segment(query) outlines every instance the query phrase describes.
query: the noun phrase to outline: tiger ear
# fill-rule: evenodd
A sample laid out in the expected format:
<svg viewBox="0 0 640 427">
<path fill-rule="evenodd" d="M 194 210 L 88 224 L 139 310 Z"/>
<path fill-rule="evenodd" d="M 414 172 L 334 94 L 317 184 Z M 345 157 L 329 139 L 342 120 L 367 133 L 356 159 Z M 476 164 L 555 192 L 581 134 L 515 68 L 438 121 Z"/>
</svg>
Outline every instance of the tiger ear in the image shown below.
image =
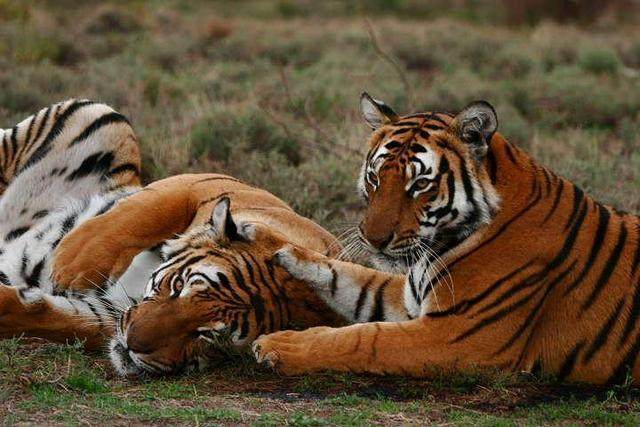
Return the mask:
<svg viewBox="0 0 640 427">
<path fill-rule="evenodd" d="M 369 126 L 374 130 L 385 124 L 392 123 L 398 120 L 399 116 L 388 106 L 384 102 L 374 99 L 367 92 L 362 92 L 360 99 L 360 107 L 362 116 Z"/>
<path fill-rule="evenodd" d="M 243 236 L 238 232 L 238 227 L 231 214 L 230 209 L 230 199 L 227 197 L 222 197 L 217 203 L 214 208 L 210 220 L 210 224 L 218 237 L 224 240 L 235 241 L 245 240 Z"/>
<path fill-rule="evenodd" d="M 498 125 L 498 121 L 496 112 L 494 108 L 490 103 L 481 100 L 473 102 L 465 107 L 454 119 L 450 127 L 461 140 L 470 145 L 472 152 L 476 158 L 481 158 L 485 156 L 488 150 L 488 146 L 494 133 L 496 132 Z"/>
</svg>

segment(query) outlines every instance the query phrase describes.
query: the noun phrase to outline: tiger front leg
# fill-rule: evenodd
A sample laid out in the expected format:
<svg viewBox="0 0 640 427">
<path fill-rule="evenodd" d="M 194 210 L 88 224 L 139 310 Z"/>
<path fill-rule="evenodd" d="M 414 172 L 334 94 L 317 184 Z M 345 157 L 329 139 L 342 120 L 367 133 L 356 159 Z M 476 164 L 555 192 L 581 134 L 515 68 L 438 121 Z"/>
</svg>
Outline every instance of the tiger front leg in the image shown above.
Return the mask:
<svg viewBox="0 0 640 427">
<path fill-rule="evenodd" d="M 136 193 L 122 200 L 108 212 L 90 219 L 73 230 L 61 241 L 54 254 L 53 267 L 53 279 L 59 289 L 83 290 L 96 288 L 107 279 L 115 280 L 123 274 L 137 254 L 160 243 L 187 228 L 194 215 L 194 204 L 190 202 L 190 194 L 187 190 L 191 180 L 182 176 L 177 176 L 156 182 Z"/>
<path fill-rule="evenodd" d="M 323 371 L 332 371 L 406 375 L 418 377 L 428 377 L 436 374 L 503 366 L 506 362 L 493 354 L 483 341 L 473 341 L 462 344 L 451 344 L 451 331 L 457 328 L 455 320 L 421 318 L 402 322 L 377 322 L 357 324 L 341 328 L 317 327 L 302 331 L 283 331 L 259 337 L 253 344 L 254 355 L 259 363 L 266 363 L 283 374 L 290 375 Z"/>
<path fill-rule="evenodd" d="M 322 299 L 334 310 L 351 322 L 392 321 L 399 321 L 411 319 L 405 307 L 404 299 L 405 277 L 386 273 L 357 265 L 328 258 L 319 253 L 292 245 L 287 245 L 275 253 L 275 261 L 283 267 L 295 278 L 311 286 Z"/>
</svg>

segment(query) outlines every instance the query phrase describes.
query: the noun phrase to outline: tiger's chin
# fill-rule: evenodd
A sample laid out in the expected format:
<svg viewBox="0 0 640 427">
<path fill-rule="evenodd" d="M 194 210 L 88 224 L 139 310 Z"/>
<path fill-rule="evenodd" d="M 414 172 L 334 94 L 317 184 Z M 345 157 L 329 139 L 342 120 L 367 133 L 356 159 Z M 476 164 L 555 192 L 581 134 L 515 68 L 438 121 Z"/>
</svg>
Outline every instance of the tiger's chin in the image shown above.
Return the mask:
<svg viewBox="0 0 640 427">
<path fill-rule="evenodd" d="M 376 253 L 371 255 L 370 261 L 375 269 L 395 274 L 406 274 L 411 266 L 409 262 L 407 257 L 396 257 L 392 256 L 382 253 Z"/>
<path fill-rule="evenodd" d="M 131 357 L 127 349 L 122 345 L 118 339 L 115 338 L 111 340 L 109 347 L 109 356 L 112 364 L 120 376 L 139 376 L 145 373 L 144 368 L 136 364 L 134 360 Z"/>
</svg>

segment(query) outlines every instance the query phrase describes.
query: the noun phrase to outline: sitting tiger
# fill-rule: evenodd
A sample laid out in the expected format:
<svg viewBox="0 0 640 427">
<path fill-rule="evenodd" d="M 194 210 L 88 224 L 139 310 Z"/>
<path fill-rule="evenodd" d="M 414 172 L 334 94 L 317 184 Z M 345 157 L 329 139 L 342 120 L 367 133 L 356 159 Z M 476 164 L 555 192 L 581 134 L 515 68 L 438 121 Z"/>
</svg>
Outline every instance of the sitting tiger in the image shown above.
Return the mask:
<svg viewBox="0 0 640 427">
<path fill-rule="evenodd" d="M 364 94 L 360 101 L 365 120 L 374 128 L 358 187 L 368 205 L 357 234 L 378 268 L 396 272 L 409 268 L 406 277 L 326 258 L 305 248 L 286 246 L 277 253 L 277 260 L 295 277 L 309 283 L 330 306 L 353 322 L 366 322 L 342 328 L 321 327 L 299 332 L 286 331 L 264 336 L 254 343 L 255 356 L 287 374 L 331 370 L 426 376 L 439 372 L 485 368 L 548 373 L 567 380 L 595 383 L 611 383 L 640 378 L 640 218 L 594 201 L 578 187 L 548 170 L 497 133 L 497 116 L 492 106 L 484 101 L 472 103 L 454 117 L 439 113 L 422 113 L 401 117 L 386 105 Z"/>
<path fill-rule="evenodd" d="M 228 176 L 213 174 L 175 176 L 140 188 L 137 138 L 125 117 L 103 104 L 72 100 L 48 107 L 2 134 L 1 174 L 4 190 L 0 202 L 0 338 L 34 336 L 60 342 L 81 338 L 89 349 L 101 349 L 108 343 L 113 363 L 121 374 L 177 372 L 195 366 L 204 367 L 222 345 L 244 347 L 259 335 L 285 328 L 344 324 L 342 319 L 325 306 L 312 290 L 271 262 L 273 251 L 289 242 L 332 256 L 341 248 L 332 235 L 310 221 L 294 213 L 283 201 L 263 190 L 257 189 Z"/>
</svg>

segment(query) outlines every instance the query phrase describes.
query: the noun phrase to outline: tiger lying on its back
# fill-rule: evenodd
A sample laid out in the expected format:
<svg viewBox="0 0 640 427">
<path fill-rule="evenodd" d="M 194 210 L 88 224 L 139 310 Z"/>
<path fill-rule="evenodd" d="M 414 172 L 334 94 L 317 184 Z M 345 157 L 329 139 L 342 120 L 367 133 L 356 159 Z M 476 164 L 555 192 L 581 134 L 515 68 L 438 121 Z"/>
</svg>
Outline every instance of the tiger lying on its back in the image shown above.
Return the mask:
<svg viewBox="0 0 640 427">
<path fill-rule="evenodd" d="M 313 285 L 326 302 L 353 322 L 394 321 L 365 323 L 342 328 L 314 328 L 300 332 L 285 331 L 259 338 L 254 345 L 258 360 L 266 360 L 287 374 L 327 369 L 426 376 L 434 372 L 492 367 L 516 371 L 542 371 L 572 380 L 598 383 L 623 381 L 629 372 L 636 381 L 640 374 L 640 218 L 596 202 L 569 181 L 561 179 L 496 133 L 497 116 L 488 102 L 474 102 L 455 117 L 433 112 L 400 117 L 388 107 L 364 94 L 362 101 L 364 116 L 374 128 L 359 187 L 369 206 L 357 233 L 378 267 L 394 271 L 410 267 L 407 277 L 383 273 L 352 264 L 331 260 L 302 248 L 285 248 L 278 253 L 278 260 L 292 275 Z"/>
<path fill-rule="evenodd" d="M 4 192 L 0 198 L 0 337 L 35 336 L 60 342 L 82 338 L 87 348 L 100 348 L 111 339 L 111 355 L 121 373 L 175 371 L 193 364 L 203 364 L 220 340 L 242 347 L 260 334 L 286 328 L 343 323 L 310 289 L 270 262 L 274 250 L 289 241 L 329 255 L 340 249 L 332 236 L 320 227 L 294 213 L 284 202 L 267 192 L 249 186 L 225 175 L 188 175 L 169 178 L 139 190 L 139 155 L 135 136 L 126 119 L 105 105 L 82 101 L 69 101 L 46 108 L 10 130 L 1 131 L 0 174 Z M 65 283 L 74 278 L 72 289 L 62 293 L 52 275 Z M 162 247 L 162 259 L 152 252 L 144 251 L 170 240 Z M 77 278 L 71 271 L 81 266 L 87 274 Z M 60 249 L 56 262 L 51 261 L 55 248 Z"/>
</svg>

